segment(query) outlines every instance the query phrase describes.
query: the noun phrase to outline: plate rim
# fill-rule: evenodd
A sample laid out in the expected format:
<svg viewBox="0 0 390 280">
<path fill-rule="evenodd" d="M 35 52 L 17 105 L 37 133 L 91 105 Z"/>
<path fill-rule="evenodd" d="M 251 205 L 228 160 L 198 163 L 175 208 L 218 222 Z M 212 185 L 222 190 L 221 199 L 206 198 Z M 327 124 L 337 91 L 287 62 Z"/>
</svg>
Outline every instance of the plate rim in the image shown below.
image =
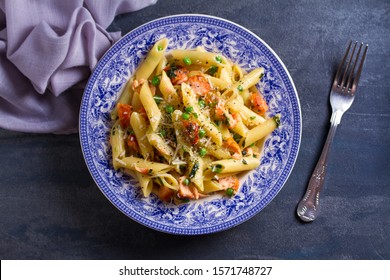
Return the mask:
<svg viewBox="0 0 390 280">
<path fill-rule="evenodd" d="M 196 13 L 192 14 L 185 13 L 183 14 L 177 14 L 161 17 L 144 23 L 132 29 L 118 39 L 100 58 L 93 69 L 92 69 L 82 96 L 79 113 L 79 140 L 83 156 L 89 172 L 91 176 L 98 188 L 111 203 L 126 216 L 136 222 L 151 229 L 169 234 L 182 235 L 200 235 L 214 233 L 226 230 L 237 226 L 252 218 L 263 210 L 277 195 L 285 185 L 293 170 L 299 154 L 302 135 L 302 114 L 299 97 L 298 93 L 293 80 L 287 68 L 276 52 L 261 38 L 257 34 L 235 22 L 216 16 Z M 105 62 L 109 61 L 108 56 L 118 45 L 122 43 L 124 38 L 137 31 L 155 23 L 173 18 L 180 18 L 183 17 L 208 18 L 217 21 L 225 22 L 238 28 L 249 34 L 257 40 L 261 42 L 264 46 L 274 57 L 281 66 L 294 93 L 299 120 L 292 123 L 298 123 L 299 128 L 293 127 L 294 135 L 298 135 L 293 140 L 292 148 L 296 149 L 295 155 L 292 159 L 290 154 L 285 164 L 290 166 L 288 172 L 282 173 L 278 180 L 282 180 L 279 187 L 273 192 L 274 188 L 270 190 L 266 197 L 272 192 L 272 197 L 262 205 L 259 203 L 254 207 L 248 211 L 244 218 L 237 221 L 233 220 L 220 224 L 198 229 L 191 228 L 189 229 L 181 229 L 169 227 L 165 225 L 154 226 L 155 221 L 145 222 L 143 217 L 138 213 L 133 210 L 125 211 L 128 207 L 116 197 L 111 197 L 102 189 L 101 184 L 106 185 L 102 182 L 94 175 L 96 170 L 92 170 L 89 162 L 93 160 L 88 150 L 84 146 L 88 139 L 83 131 L 86 131 L 87 124 L 82 122 L 82 118 L 83 112 L 87 109 L 84 103 L 88 101 L 87 96 L 90 97 L 91 89 L 91 81 L 96 79 L 100 73 L 95 71 L 101 66 L 105 66 Z"/>
</svg>

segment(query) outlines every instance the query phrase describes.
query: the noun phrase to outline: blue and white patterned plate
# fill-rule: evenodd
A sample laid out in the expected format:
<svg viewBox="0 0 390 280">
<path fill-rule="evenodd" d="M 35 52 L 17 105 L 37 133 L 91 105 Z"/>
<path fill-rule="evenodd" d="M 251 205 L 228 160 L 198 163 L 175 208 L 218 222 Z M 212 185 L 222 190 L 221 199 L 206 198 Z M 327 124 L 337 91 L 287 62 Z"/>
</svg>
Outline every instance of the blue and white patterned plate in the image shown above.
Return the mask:
<svg viewBox="0 0 390 280">
<path fill-rule="evenodd" d="M 205 234 L 225 230 L 246 221 L 262 210 L 279 192 L 289 177 L 298 154 L 301 135 L 301 114 L 298 96 L 292 80 L 281 60 L 269 46 L 252 32 L 230 21 L 205 15 L 176 15 L 155 20 L 138 27 L 119 40 L 102 58 L 91 76 L 84 93 L 80 111 L 80 139 L 85 161 L 94 180 L 106 197 L 120 210 L 135 221 L 154 229 L 168 233 L 188 235 Z M 260 66 L 265 68 L 265 75 L 260 84 L 260 88 L 270 108 L 269 115 L 281 114 L 281 125 L 266 139 L 260 165 L 255 171 L 251 172 L 241 179 L 242 185 L 235 197 L 212 196 L 208 198 L 179 205 L 163 203 L 154 194 L 147 198 L 143 198 L 137 181 L 121 172 L 113 170 L 109 138 L 111 123 L 110 114 L 120 94 L 121 89 L 156 41 L 165 37 L 169 39 L 168 49 L 192 49 L 200 45 L 213 52 L 222 53 L 247 71 Z"/>
</svg>

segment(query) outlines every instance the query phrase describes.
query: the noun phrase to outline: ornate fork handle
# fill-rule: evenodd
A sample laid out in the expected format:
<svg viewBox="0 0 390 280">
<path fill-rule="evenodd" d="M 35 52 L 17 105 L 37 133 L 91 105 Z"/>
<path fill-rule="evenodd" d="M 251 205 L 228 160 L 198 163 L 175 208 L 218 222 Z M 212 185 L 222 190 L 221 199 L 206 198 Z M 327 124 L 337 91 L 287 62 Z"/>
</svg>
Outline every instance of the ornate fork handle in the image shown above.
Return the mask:
<svg viewBox="0 0 390 280">
<path fill-rule="evenodd" d="M 306 222 L 310 222 L 314 220 L 317 216 L 319 209 L 319 200 L 320 194 L 323 188 L 326 171 L 327 164 L 329 151 L 336 131 L 337 126 L 340 120 L 342 113 L 338 111 L 337 112 L 333 112 L 331 120 L 331 125 L 328 133 L 327 138 L 318 161 L 312 175 L 307 188 L 306 192 L 304 196 L 298 205 L 297 210 L 297 214 L 302 220 Z"/>
</svg>

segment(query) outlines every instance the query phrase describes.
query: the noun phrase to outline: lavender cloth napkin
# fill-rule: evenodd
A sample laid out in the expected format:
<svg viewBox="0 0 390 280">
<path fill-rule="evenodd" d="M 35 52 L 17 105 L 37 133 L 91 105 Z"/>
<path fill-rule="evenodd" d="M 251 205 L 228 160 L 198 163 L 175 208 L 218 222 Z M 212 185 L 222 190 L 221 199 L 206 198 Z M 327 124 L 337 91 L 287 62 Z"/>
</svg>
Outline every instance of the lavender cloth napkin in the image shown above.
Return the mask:
<svg viewBox="0 0 390 280">
<path fill-rule="evenodd" d="M 0 0 L 0 127 L 11 130 L 28 132 L 51 133 L 77 133 L 79 110 L 83 84 L 78 83 L 86 80 L 99 59 L 112 44 L 120 37 L 120 33 L 110 33 L 105 30 L 118 14 L 135 11 L 157 2 L 157 0 L 106 0 L 102 1 L 92 0 L 52 0 L 48 1 L 36 0 Z"/>
</svg>

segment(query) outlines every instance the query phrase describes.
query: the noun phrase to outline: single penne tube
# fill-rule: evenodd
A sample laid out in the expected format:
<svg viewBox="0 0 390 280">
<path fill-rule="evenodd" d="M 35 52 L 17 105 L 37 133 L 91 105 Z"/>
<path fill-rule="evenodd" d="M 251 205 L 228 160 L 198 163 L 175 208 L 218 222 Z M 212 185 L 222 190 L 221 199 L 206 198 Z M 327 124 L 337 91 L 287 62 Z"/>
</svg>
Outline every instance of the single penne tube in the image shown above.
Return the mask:
<svg viewBox="0 0 390 280">
<path fill-rule="evenodd" d="M 222 137 L 221 133 L 217 127 L 211 123 L 209 119 L 205 116 L 199 107 L 198 103 L 196 100 L 196 96 L 192 89 L 186 83 L 182 83 L 182 94 L 183 104 L 187 107 L 192 107 L 194 112 L 197 116 L 196 121 L 206 132 L 209 137 L 218 145 L 222 145 Z"/>
<path fill-rule="evenodd" d="M 150 144 L 146 135 L 147 129 L 148 131 L 148 126 L 145 120 L 139 113 L 135 112 L 134 111 L 131 115 L 130 120 L 130 124 L 133 130 L 137 140 L 139 148 L 140 148 L 142 156 L 147 159 L 148 158 L 153 158 L 153 146 Z"/>
<path fill-rule="evenodd" d="M 116 121 L 112 127 L 111 129 L 110 138 L 110 144 L 112 148 L 112 152 L 113 164 L 115 170 L 119 169 L 121 167 L 120 166 L 116 160 L 116 159 L 120 159 L 121 157 L 125 156 L 125 148 L 124 131 L 119 122 L 120 121 Z"/>
<path fill-rule="evenodd" d="M 265 120 L 264 118 L 257 114 L 240 102 L 236 100 L 229 100 L 226 104 L 226 105 L 232 112 L 237 113 L 239 114 L 242 119 L 242 121 L 245 125 L 250 127 L 257 126 L 264 122 Z"/>
<path fill-rule="evenodd" d="M 204 189 L 202 193 L 207 194 L 220 191 L 224 189 L 223 188 L 216 180 L 207 180 L 209 181 L 204 181 Z"/>
<path fill-rule="evenodd" d="M 163 57 L 158 64 L 155 70 L 155 75 L 157 76 L 162 75 L 163 70 L 164 70 L 167 65 L 167 61 L 166 57 Z"/>
<path fill-rule="evenodd" d="M 236 64 L 235 63 L 232 67 L 232 83 L 237 82 L 244 76 L 244 72 L 241 67 Z"/>
<path fill-rule="evenodd" d="M 142 158 L 130 156 L 131 157 L 124 157 L 119 159 L 115 159 L 120 167 L 136 171 L 142 174 L 151 176 L 156 175 L 163 173 L 167 173 L 169 171 L 173 169 L 173 166 L 166 164 L 155 162 L 149 161 Z"/>
<path fill-rule="evenodd" d="M 146 82 L 142 85 L 140 93 L 140 99 L 143 106 L 145 110 L 151 125 L 153 129 L 153 131 L 156 131 L 161 121 L 162 117 L 162 116 L 161 112 L 156 103 L 153 97 L 153 95 L 148 84 Z"/>
<path fill-rule="evenodd" d="M 168 45 L 168 39 L 164 38 L 155 43 L 153 47 L 152 47 L 144 61 L 143 61 L 140 66 L 136 71 L 136 75 L 135 73 L 136 80 L 147 79 L 148 79 L 162 59 L 163 59 Z"/>
<path fill-rule="evenodd" d="M 250 101 L 251 91 L 247 89 L 242 91 L 241 90 L 240 95 L 243 101 L 243 104 L 247 105 L 245 106 L 250 106 Z M 251 90 L 253 88 L 252 86 Z"/>
<path fill-rule="evenodd" d="M 252 170 L 256 168 L 260 165 L 260 161 L 258 158 L 250 157 L 244 157 L 240 159 L 226 159 L 212 162 L 209 166 L 209 169 L 213 172 L 217 174 L 221 173 L 222 174 L 227 173 L 240 172 L 250 170 Z"/>
<path fill-rule="evenodd" d="M 249 73 L 243 76 L 240 80 L 235 83 L 234 83 L 232 87 L 236 88 L 240 91 L 246 90 L 255 85 L 259 82 L 261 78 L 264 74 L 264 68 L 260 67 L 253 70 Z"/>
<path fill-rule="evenodd" d="M 233 176 L 237 175 L 239 172 L 225 173 L 221 173 L 217 174 L 213 172 L 209 169 L 208 169 L 203 172 L 204 180 L 205 181 L 207 181 L 215 179 L 215 180 L 226 177 Z"/>
<path fill-rule="evenodd" d="M 145 175 L 138 172 L 134 172 L 137 180 L 138 180 L 144 197 L 148 197 L 152 191 L 153 187 L 153 181 L 150 177 L 150 176 Z"/>
<path fill-rule="evenodd" d="M 174 151 L 172 147 L 168 145 L 160 135 L 151 131 L 150 127 L 146 133 L 147 138 L 150 144 L 169 162 L 171 162 Z"/>
<path fill-rule="evenodd" d="M 220 129 L 222 136 L 223 140 L 226 140 L 231 138 L 232 136 L 227 126 L 223 124 L 220 125 Z"/>
<path fill-rule="evenodd" d="M 230 65 L 228 60 L 222 55 L 209 52 L 206 52 L 194 50 L 184 50 L 178 49 L 176 50 L 172 50 L 170 53 L 174 60 L 177 64 L 183 64 L 184 62 L 183 63 L 184 58 L 188 59 L 192 62 L 190 63 L 199 66 L 209 67 L 212 66 L 217 66 Z"/>
<path fill-rule="evenodd" d="M 277 128 L 280 122 L 280 118 L 279 116 L 275 116 L 266 120 L 261 124 L 249 130 L 245 139 L 243 139 L 242 144 L 243 147 L 247 147 L 251 145 L 259 140 L 263 139 L 264 137 L 268 135 Z"/>
<path fill-rule="evenodd" d="M 249 130 L 245 124 L 244 124 L 240 115 L 239 116 L 236 120 L 235 126 L 231 127 L 231 130 L 243 137 L 247 137 L 246 136 Z"/>
<path fill-rule="evenodd" d="M 216 160 L 214 159 L 209 155 L 204 155 L 206 156 L 202 157 L 203 165 L 203 171 L 207 170 L 208 169 L 208 165 L 212 162 Z"/>
<path fill-rule="evenodd" d="M 160 174 L 150 177 L 157 180 L 156 182 L 159 184 L 174 190 L 178 190 L 179 186 L 179 184 L 176 178 L 170 174 L 168 173 L 162 173 L 164 174 Z"/>
<path fill-rule="evenodd" d="M 161 78 L 159 86 L 159 88 L 165 101 L 170 104 L 177 106 L 179 103 L 180 102 L 179 97 L 170 79 L 167 75 L 165 71 L 162 71 Z"/>
<path fill-rule="evenodd" d="M 226 69 L 229 69 L 229 67 L 221 67 L 219 73 L 219 79 L 223 80 L 227 85 L 227 86 L 231 86 L 232 84 L 232 83 L 231 70 L 229 74 L 229 71 Z"/>
<path fill-rule="evenodd" d="M 143 107 L 140 97 L 140 93 L 136 91 L 135 91 L 132 97 L 131 105 L 133 109 L 133 111 L 138 111 Z"/>
<path fill-rule="evenodd" d="M 120 95 L 120 99 L 119 97 L 118 103 L 126 104 L 130 104 L 132 99 L 133 93 L 132 85 L 133 79 L 132 77 L 126 84 L 121 94 Z"/>
<path fill-rule="evenodd" d="M 215 143 L 211 143 L 204 146 L 206 149 L 208 154 L 212 155 L 213 156 L 218 159 L 226 159 L 231 157 L 231 155 L 229 152 L 229 151 L 222 147 L 215 144 Z"/>
<path fill-rule="evenodd" d="M 212 88 L 217 89 L 220 91 L 222 91 L 229 87 L 232 84 L 230 84 L 225 80 L 208 75 L 204 75 L 205 77 L 209 82 L 212 86 Z"/>
</svg>

